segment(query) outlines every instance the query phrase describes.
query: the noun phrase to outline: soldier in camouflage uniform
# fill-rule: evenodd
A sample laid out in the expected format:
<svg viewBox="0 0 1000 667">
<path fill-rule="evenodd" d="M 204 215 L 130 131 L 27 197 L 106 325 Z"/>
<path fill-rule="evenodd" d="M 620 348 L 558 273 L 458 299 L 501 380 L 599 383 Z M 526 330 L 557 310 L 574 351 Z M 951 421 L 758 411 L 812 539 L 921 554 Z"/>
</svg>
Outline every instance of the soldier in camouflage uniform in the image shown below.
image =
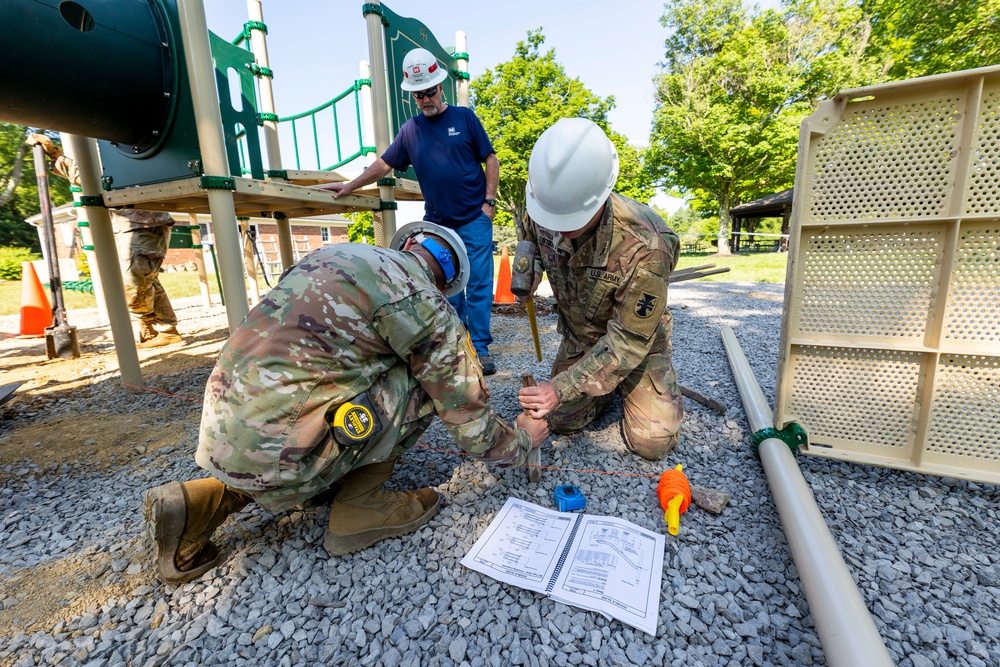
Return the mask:
<svg viewBox="0 0 1000 667">
<path fill-rule="evenodd" d="M 324 546 L 333 555 L 359 550 L 381 539 L 408 533 L 425 524 L 439 510 L 440 496 L 431 488 L 399 493 L 383 489 L 399 456 L 415 444 L 436 413 L 460 447 L 474 456 L 504 467 L 520 466 L 548 434 L 546 423 L 520 414 L 514 429 L 491 409 L 481 367 L 468 334 L 446 297 L 463 289 L 470 269 L 461 239 L 452 231 L 423 221 L 400 228 L 388 249 L 362 244 L 338 244 L 318 249 L 287 270 L 273 290 L 249 313 L 224 346 L 206 388 L 197 463 L 214 477 L 151 489 L 145 496 L 145 511 L 162 579 L 176 583 L 198 577 L 216 563 L 219 554 L 208 538 L 227 516 L 253 500 L 273 512 L 292 508 L 340 483 L 331 508 Z"/>
<path fill-rule="evenodd" d="M 617 152 L 602 130 L 589 119 L 562 119 L 540 136 L 530 157 L 526 216 L 518 231 L 519 239 L 536 243 L 535 287 L 545 271 L 558 305 L 558 330 L 563 337 L 552 368 L 550 380 L 520 391 L 519 400 L 534 417 L 548 416 L 551 429 L 559 434 L 581 430 L 609 407 L 616 389 L 624 398 L 623 437 L 628 448 L 641 457 L 657 461 L 677 444 L 683 415 L 682 398 L 671 358 L 671 315 L 666 306 L 668 276 L 677 263 L 679 238 L 651 208 L 612 192 L 618 170 Z"/>
<path fill-rule="evenodd" d="M 139 348 L 160 347 L 184 342 L 176 327 L 177 319 L 168 296 L 157 277 L 168 249 L 172 226 L 175 222 L 170 215 L 164 212 L 124 209 L 111 209 L 110 213 L 116 236 L 117 249 L 123 275 L 128 309 L 138 318 L 140 338 Z"/>
<path fill-rule="evenodd" d="M 116 237 L 116 245 L 123 276 L 128 308 L 138 318 L 140 339 L 139 348 L 159 347 L 184 342 L 176 328 L 177 319 L 168 296 L 159 281 L 158 276 L 168 248 L 171 228 L 175 221 L 165 212 L 110 208 L 109 212 Z M 34 133 L 29 135 L 26 142 L 30 145 L 41 144 L 52 163 L 51 168 L 54 173 L 70 181 L 72 185 L 80 187 L 79 170 L 75 162 L 69 158 L 44 134 Z"/>
</svg>

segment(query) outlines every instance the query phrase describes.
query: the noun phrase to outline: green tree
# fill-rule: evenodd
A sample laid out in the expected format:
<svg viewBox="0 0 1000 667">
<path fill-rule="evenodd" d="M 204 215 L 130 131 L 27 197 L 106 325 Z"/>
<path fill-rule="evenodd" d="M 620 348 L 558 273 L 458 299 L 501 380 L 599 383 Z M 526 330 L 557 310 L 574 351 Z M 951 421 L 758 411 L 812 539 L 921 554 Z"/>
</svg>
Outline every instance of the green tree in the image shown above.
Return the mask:
<svg viewBox="0 0 1000 667">
<path fill-rule="evenodd" d="M 370 210 L 352 213 L 346 213 L 345 216 L 353 221 L 348 228 L 348 241 L 353 242 L 374 244 L 375 240 L 373 220 L 373 214 Z"/>
<path fill-rule="evenodd" d="M 881 78 L 896 80 L 1000 64 L 1000 0 L 926 0 L 922 2 L 911 0 L 862 0 L 861 5 L 871 24 L 871 39 L 865 54 L 881 67 Z"/>
<path fill-rule="evenodd" d="M 694 199 L 696 211 L 711 200 L 718 218 L 719 254 L 729 254 L 730 209 L 737 204 L 789 187 L 793 183 L 799 124 L 819 99 L 849 86 L 863 84 L 872 72 L 861 57 L 869 34 L 859 6 L 852 0 L 790 0 L 780 12 L 747 10 L 740 0 L 669 0 L 661 21 L 669 29 L 663 73 L 656 78 L 656 105 L 647 163 L 658 184 Z"/>
<path fill-rule="evenodd" d="M 554 48 L 542 53 L 545 38 L 541 28 L 528 32 L 526 40 L 517 44 L 513 58 L 487 71 L 471 83 L 471 105 L 491 139 L 501 165 L 496 225 L 512 225 L 514 219 L 520 220 L 524 214 L 528 162 L 533 145 L 543 131 L 561 118 L 582 117 L 591 119 L 606 131 L 618 148 L 621 164 L 617 191 L 647 202 L 654 192 L 651 178 L 644 166 L 641 152 L 628 144 L 623 135 L 610 131 L 607 114 L 614 106 L 614 97 L 601 98 L 590 92 L 578 78 L 569 78 L 564 67 L 557 61 Z"/>
<path fill-rule="evenodd" d="M 40 245 L 35 228 L 25 223 L 25 219 L 39 213 L 40 207 L 32 151 L 24 142 L 29 130 L 22 126 L 0 123 L 0 246 L 25 247 L 39 253 Z M 68 182 L 58 177 L 50 177 L 50 198 L 54 207 L 72 200 Z"/>
</svg>

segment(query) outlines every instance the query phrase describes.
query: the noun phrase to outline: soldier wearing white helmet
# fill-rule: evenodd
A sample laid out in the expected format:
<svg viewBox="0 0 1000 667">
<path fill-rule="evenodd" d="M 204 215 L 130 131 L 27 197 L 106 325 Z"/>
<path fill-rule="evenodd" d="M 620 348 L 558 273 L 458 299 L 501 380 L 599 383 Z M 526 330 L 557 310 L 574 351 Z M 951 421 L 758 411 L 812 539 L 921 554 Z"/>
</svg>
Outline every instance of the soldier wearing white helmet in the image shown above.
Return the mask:
<svg viewBox="0 0 1000 667">
<path fill-rule="evenodd" d="M 518 229 L 519 240 L 532 240 L 538 247 L 534 268 L 535 286 L 545 270 L 558 305 L 558 329 L 563 337 L 548 381 L 519 391 L 520 404 L 535 418 L 547 416 L 553 432 L 569 433 L 582 429 L 608 408 L 616 390 L 624 398 L 624 414 L 621 426 L 626 447 L 646 459 L 660 459 L 677 444 L 683 415 L 680 390 L 671 360 L 671 315 L 666 306 L 668 276 L 676 264 L 679 245 L 677 236 L 650 207 L 612 192 L 618 173 L 618 158 L 614 146 L 600 127 L 586 118 L 561 119 L 541 135 L 531 152 L 526 197 L 527 216 Z"/>
<path fill-rule="evenodd" d="M 196 462 L 212 476 L 148 490 L 143 507 L 153 546 L 153 559 L 163 582 L 179 583 L 197 578 L 220 563 L 220 554 L 210 539 L 227 517 L 253 500 L 274 513 L 297 507 L 332 488 L 336 491 L 323 544 L 329 554 L 340 555 L 362 549 L 380 540 L 410 533 L 428 522 L 440 508 L 439 492 L 429 488 L 400 492 L 383 489 L 399 456 L 415 444 L 436 414 L 460 448 L 478 458 L 507 468 L 524 464 L 531 449 L 539 446 L 549 434 L 545 422 L 519 414 L 514 427 L 493 411 L 468 333 L 443 295 L 463 288 L 470 271 L 463 243 L 454 231 L 423 221 L 400 227 L 388 249 L 354 242 L 321 247 L 294 264 L 230 336 L 207 383 Z"/>
<path fill-rule="evenodd" d="M 450 106 L 444 100 L 443 82 L 449 77 L 446 68 L 426 49 L 416 48 L 405 54 L 401 89 L 409 93 L 422 112 L 405 123 L 388 149 L 360 175 L 347 183 L 321 186 L 342 196 L 389 175 L 393 170 L 402 171 L 413 165 L 425 202 L 425 220 L 455 230 L 465 243 L 471 265 L 484 268 L 471 273 L 465 290 L 449 299 L 468 329 L 485 374 L 495 373 L 495 363 L 489 358 L 491 308 L 493 299 L 492 222 L 496 212 L 496 197 L 499 178 L 499 162 L 482 125 L 473 112 L 467 108 Z"/>
</svg>

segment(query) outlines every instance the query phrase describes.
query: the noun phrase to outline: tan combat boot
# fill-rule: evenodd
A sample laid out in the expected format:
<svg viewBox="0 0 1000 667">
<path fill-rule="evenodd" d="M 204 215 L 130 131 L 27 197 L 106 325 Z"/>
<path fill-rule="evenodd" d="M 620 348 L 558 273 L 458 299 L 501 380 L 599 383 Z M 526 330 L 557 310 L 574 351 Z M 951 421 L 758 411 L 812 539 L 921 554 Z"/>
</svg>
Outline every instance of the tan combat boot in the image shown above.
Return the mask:
<svg viewBox="0 0 1000 667">
<path fill-rule="evenodd" d="M 344 555 L 367 547 L 382 539 L 407 534 L 426 524 L 438 511 L 440 506 L 440 495 L 431 488 L 423 488 L 416 491 L 399 492 L 383 489 L 383 483 L 391 477 L 395 459 L 365 466 L 350 472 L 341 480 L 342 486 L 332 505 L 324 543 L 325 550 L 334 555 Z"/>
<path fill-rule="evenodd" d="M 142 331 L 140 335 L 141 342 L 136 346 L 141 349 L 146 349 L 166 346 L 185 342 L 174 325 L 165 331 L 158 331 L 149 325 L 152 330 L 154 335 L 142 341 Z M 143 325 L 139 325 L 142 330 Z"/>
<path fill-rule="evenodd" d="M 154 328 L 152 320 L 145 319 L 141 319 L 138 321 L 139 327 L 139 343 L 142 344 L 156 337 L 158 333 L 156 329 Z"/>
<path fill-rule="evenodd" d="M 144 517 L 153 552 L 153 560 L 163 581 L 169 583 L 182 583 L 197 578 L 216 565 L 219 558 L 218 548 L 208 539 L 230 514 L 241 509 L 252 500 L 251 496 L 214 478 L 206 478 L 182 483 L 175 482 L 147 491 L 144 498 Z"/>
</svg>

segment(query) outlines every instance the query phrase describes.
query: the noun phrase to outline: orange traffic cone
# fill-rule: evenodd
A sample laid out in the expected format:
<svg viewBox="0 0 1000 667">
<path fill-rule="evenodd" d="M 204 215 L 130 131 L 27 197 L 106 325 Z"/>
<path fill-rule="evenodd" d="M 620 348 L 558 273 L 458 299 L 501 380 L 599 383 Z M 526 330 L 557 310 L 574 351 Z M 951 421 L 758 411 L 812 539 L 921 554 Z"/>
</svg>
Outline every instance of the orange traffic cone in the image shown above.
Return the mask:
<svg viewBox="0 0 1000 667">
<path fill-rule="evenodd" d="M 45 328 L 52 325 L 52 310 L 40 280 L 32 264 L 25 262 L 22 278 L 22 291 L 20 315 L 20 336 L 27 337 L 40 337 L 45 335 Z"/>
<path fill-rule="evenodd" d="M 502 249 L 500 267 L 497 286 L 493 303 L 496 304 L 507 304 L 516 302 L 516 298 L 510 289 L 512 276 L 511 272 L 508 249 L 505 245 Z"/>
</svg>

